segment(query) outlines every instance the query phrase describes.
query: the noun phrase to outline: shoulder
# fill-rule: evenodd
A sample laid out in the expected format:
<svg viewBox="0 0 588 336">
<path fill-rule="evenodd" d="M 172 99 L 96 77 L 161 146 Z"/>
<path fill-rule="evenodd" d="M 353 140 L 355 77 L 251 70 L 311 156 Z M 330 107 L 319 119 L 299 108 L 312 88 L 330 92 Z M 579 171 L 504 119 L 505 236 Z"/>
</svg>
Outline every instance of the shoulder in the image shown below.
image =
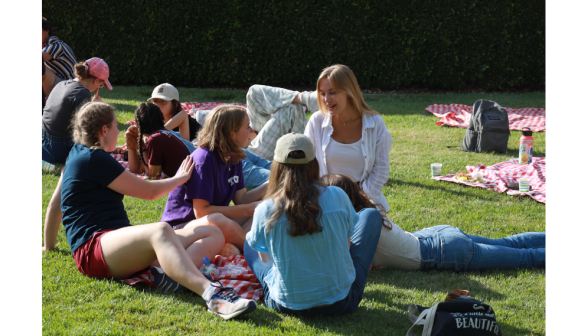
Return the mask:
<svg viewBox="0 0 588 336">
<path fill-rule="evenodd" d="M 209 148 L 203 147 L 198 147 L 192 154 L 192 155 L 195 165 L 214 165 L 217 160 L 217 154 L 209 150 Z"/>
</svg>

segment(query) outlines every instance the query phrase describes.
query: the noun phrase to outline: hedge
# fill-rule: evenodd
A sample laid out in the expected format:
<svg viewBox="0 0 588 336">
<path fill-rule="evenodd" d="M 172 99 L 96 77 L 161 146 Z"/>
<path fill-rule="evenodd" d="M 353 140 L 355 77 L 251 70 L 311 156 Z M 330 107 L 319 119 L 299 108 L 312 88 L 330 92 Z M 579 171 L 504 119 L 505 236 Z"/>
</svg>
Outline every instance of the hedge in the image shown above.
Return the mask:
<svg viewBox="0 0 588 336">
<path fill-rule="evenodd" d="M 314 86 L 321 70 L 328 65 L 339 63 L 348 65 L 355 73 L 362 88 L 378 88 L 382 90 L 421 88 L 440 90 L 464 90 L 475 89 L 496 90 L 545 89 L 545 1 L 530 0 L 504 1 L 421 0 L 417 1 L 369 0 L 308 1 L 210 0 L 190 1 L 168 0 L 97 0 L 93 1 L 43 0 L 43 14 L 54 26 L 53 34 L 67 43 L 74 51 L 79 61 L 95 56 L 104 58 L 111 67 L 111 82 L 115 85 L 155 85 L 164 82 L 186 87 L 245 87 L 255 83 L 279 86 Z"/>
</svg>

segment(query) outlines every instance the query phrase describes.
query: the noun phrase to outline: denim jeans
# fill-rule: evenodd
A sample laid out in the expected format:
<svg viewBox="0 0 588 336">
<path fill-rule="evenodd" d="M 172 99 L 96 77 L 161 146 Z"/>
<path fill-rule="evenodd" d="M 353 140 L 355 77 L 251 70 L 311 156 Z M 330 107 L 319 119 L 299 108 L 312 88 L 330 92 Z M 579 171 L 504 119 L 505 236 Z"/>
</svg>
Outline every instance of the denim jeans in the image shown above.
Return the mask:
<svg viewBox="0 0 588 336">
<path fill-rule="evenodd" d="M 244 247 L 244 255 L 249 266 L 261 284 L 264 292 L 264 299 L 266 306 L 282 313 L 294 315 L 341 315 L 355 311 L 359 305 L 362 298 L 367 279 L 368 272 L 375 253 L 381 231 L 382 222 L 382 218 L 379 212 L 375 209 L 368 209 L 359 211 L 359 221 L 355 224 L 351 240 L 350 254 L 353 262 L 356 273 L 355 281 L 353 282 L 346 298 L 329 305 L 314 307 L 302 310 L 292 310 L 281 305 L 272 300 L 267 286 L 264 280 L 268 273 L 273 267 L 273 262 L 265 263 L 260 259 L 258 252 L 252 249 L 245 240 Z"/>
<path fill-rule="evenodd" d="M 419 240 L 421 247 L 421 270 L 436 269 L 440 270 L 447 269 L 458 271 L 465 271 L 495 269 L 533 268 L 545 267 L 545 232 L 527 232 L 499 239 L 492 239 L 465 234 L 461 229 L 447 225 L 440 225 L 418 231 L 413 233 Z"/>
<path fill-rule="evenodd" d="M 245 184 L 246 188 L 251 188 L 256 187 L 268 181 L 270 173 L 270 169 L 272 162 L 264 159 L 249 151 L 245 150 L 247 157 L 242 160 L 243 164 L 243 172 Z"/>
<path fill-rule="evenodd" d="M 64 164 L 74 143 L 70 137 L 61 137 L 53 136 L 42 130 L 42 160 L 54 164 Z"/>
</svg>

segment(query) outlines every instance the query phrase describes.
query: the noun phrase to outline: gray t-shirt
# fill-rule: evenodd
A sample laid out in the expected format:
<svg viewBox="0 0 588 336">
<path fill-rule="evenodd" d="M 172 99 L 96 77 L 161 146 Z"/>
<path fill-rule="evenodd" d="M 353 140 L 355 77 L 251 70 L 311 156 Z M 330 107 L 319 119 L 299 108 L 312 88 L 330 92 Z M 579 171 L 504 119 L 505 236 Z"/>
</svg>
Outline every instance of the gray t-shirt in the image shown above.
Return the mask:
<svg viewBox="0 0 588 336">
<path fill-rule="evenodd" d="M 73 80 L 65 80 L 55 85 L 47 99 L 42 116 L 43 130 L 53 136 L 62 137 L 71 137 L 69 127 L 71 118 L 78 109 L 87 102 L 91 100 L 91 95 L 88 89 L 78 82 Z"/>
</svg>

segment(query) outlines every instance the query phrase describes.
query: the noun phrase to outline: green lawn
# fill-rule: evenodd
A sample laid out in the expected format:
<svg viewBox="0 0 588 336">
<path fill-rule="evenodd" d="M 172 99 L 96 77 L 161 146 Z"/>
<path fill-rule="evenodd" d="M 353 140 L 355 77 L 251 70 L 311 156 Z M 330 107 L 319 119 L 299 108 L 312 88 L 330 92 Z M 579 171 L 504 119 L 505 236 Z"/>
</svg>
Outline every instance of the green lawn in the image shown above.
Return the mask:
<svg viewBox="0 0 588 336">
<path fill-rule="evenodd" d="M 545 270 L 512 270 L 462 273 L 444 272 L 410 272 L 387 270 L 375 270 L 370 273 L 363 300 L 357 312 L 343 317 L 329 318 L 295 318 L 277 313 L 260 304 L 257 310 L 243 319 L 225 321 L 207 312 L 203 299 L 192 293 L 169 294 L 156 291 L 145 285 L 130 286 L 117 280 L 96 280 L 85 277 L 77 270 L 61 226 L 55 251 L 43 253 L 43 332 L 47 334 L 112 335 L 143 334 L 235 334 L 272 335 L 276 334 L 371 335 L 405 335 L 410 326 L 405 308 L 412 303 L 430 306 L 443 299 L 453 289 L 468 289 L 472 296 L 494 307 L 503 335 L 545 335 Z M 496 192 L 429 179 L 431 162 L 443 162 L 443 174 L 454 168 L 464 170 L 466 165 L 492 165 L 518 155 L 519 130 L 511 132 L 508 154 L 483 154 L 465 153 L 456 148 L 446 148 L 461 145 L 465 129 L 435 126 L 437 118 L 424 110 L 427 105 L 458 103 L 472 105 L 478 98 L 491 99 L 508 108 L 545 107 L 545 92 L 517 94 L 391 94 L 365 95 L 367 103 L 382 114 L 393 138 L 390 159 L 391 172 L 384 191 L 390 205 L 389 217 L 407 231 L 414 231 L 433 225 L 448 224 L 458 227 L 470 234 L 496 238 L 527 231 L 545 231 L 545 205 L 528 198 L 515 198 Z M 120 130 L 125 131 L 124 122 L 130 120 L 137 105 L 150 97 L 152 87 L 118 87 L 112 91 L 100 90 L 103 100 L 116 106 Z M 167 197 L 154 201 L 146 201 L 125 196 L 125 207 L 132 224 L 137 225 L 159 221 L 164 208 Z M 181 101 L 245 102 L 245 91 L 179 88 Z M 43 174 L 42 224 L 47 206 L 58 179 L 58 174 Z M 545 133 L 535 133 L 535 156 L 546 156 Z M 119 144 L 125 143 L 121 132 Z"/>
</svg>

